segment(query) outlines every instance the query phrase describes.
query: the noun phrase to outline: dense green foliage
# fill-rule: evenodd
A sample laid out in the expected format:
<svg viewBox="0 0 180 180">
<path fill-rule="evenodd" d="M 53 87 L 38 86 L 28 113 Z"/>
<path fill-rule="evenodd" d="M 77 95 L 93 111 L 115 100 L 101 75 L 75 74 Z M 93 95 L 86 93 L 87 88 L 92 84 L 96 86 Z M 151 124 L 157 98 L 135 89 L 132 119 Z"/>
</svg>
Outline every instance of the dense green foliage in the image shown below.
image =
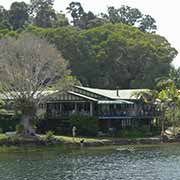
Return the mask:
<svg viewBox="0 0 180 180">
<path fill-rule="evenodd" d="M 0 116 L 0 131 L 4 133 L 8 131 L 15 131 L 16 129 L 16 125 L 19 123 L 19 119 L 16 117 L 1 115 Z"/>
<path fill-rule="evenodd" d="M 161 135 L 164 135 L 165 129 L 169 127 L 170 126 L 172 126 L 174 131 L 174 136 L 175 134 L 175 127 L 179 126 L 180 122 L 179 120 L 180 116 L 179 110 L 180 106 L 180 100 L 179 91 L 177 88 L 175 79 L 177 79 L 173 76 L 171 75 L 169 76 L 173 78 L 171 79 L 168 78 L 164 79 L 160 79 L 157 83 L 156 87 L 155 89 L 141 92 L 138 92 L 136 95 L 140 97 L 144 100 L 144 102 L 148 104 L 155 104 L 157 109 L 161 110 L 160 111 L 161 131 Z"/>
<path fill-rule="evenodd" d="M 110 22 L 107 19 L 98 17 L 99 16 L 94 15 L 91 11 L 87 12 L 85 12 L 83 8 L 79 2 L 71 2 L 69 5 L 69 7 L 67 7 L 68 13 L 70 13 L 73 20 L 72 21 L 72 22 L 74 26 L 79 28 L 82 29 L 87 29 L 95 27 L 102 25 L 107 22 Z"/>
<path fill-rule="evenodd" d="M 24 126 L 22 124 L 18 124 L 17 126 L 16 124 L 16 133 L 18 134 L 22 134 L 24 130 Z"/>
<path fill-rule="evenodd" d="M 97 135 L 98 129 L 97 119 L 94 117 L 85 116 L 79 115 L 74 115 L 70 118 L 70 122 L 73 128 L 74 125 L 77 129 L 77 135 L 84 136 L 93 136 Z"/>
<path fill-rule="evenodd" d="M 87 30 L 79 30 L 73 27 L 69 27 L 49 29 L 38 28 L 32 26 L 28 28 L 28 30 L 41 36 L 45 36 L 50 42 L 55 44 L 57 48 L 61 51 L 65 59 L 69 61 L 72 72 L 80 81 L 83 85 L 87 86 L 105 88 L 116 88 L 117 86 L 121 88 L 152 88 L 155 84 L 155 79 L 158 77 L 167 76 L 171 68 L 170 64 L 177 53 L 175 49 L 171 47 L 167 40 L 165 38 L 158 35 L 147 33 L 143 33 L 136 28 L 127 25 L 119 24 L 108 24 Z"/>
<path fill-rule="evenodd" d="M 46 38 L 60 50 L 64 58 L 69 61 L 69 64 L 73 75 L 85 86 L 104 88 L 153 88 L 155 85 L 155 80 L 160 77 L 167 77 L 171 68 L 171 63 L 177 52 L 164 37 L 152 33 L 156 30 L 155 20 L 149 15 L 145 15 L 137 9 L 126 6 L 121 6 L 120 8 L 108 7 L 107 13 L 102 13 L 99 16 L 90 11 L 87 13 L 79 2 L 71 2 L 67 8 L 67 12 L 73 17 L 70 25 L 67 16 L 61 12 L 56 12 L 53 7 L 54 3 L 54 0 L 31 0 L 29 5 L 22 2 L 13 2 L 9 11 L 0 6 L 0 37 L 9 36 L 16 36 L 23 31 L 29 31 Z"/>
<path fill-rule="evenodd" d="M 154 33 L 157 28 L 155 19 L 153 18 L 149 15 L 144 15 L 136 8 L 132 8 L 128 6 L 124 6 L 124 5 L 119 8 L 116 9 L 115 7 L 108 7 L 107 14 L 102 14 L 102 16 L 110 22 L 114 24 L 117 23 L 121 23 L 126 24 L 132 26 L 138 27 L 139 29 L 140 30 L 144 32 L 150 32 Z"/>
<path fill-rule="evenodd" d="M 52 131 L 47 131 L 46 134 L 45 139 L 48 140 L 52 139 L 54 136 L 54 132 Z"/>
<path fill-rule="evenodd" d="M 42 0 L 31 0 L 31 10 L 34 15 L 35 13 L 35 16 L 33 20 L 34 20 L 34 24 L 38 26 L 46 28 L 47 27 L 52 27 L 53 25 L 53 23 L 56 19 L 56 14 L 54 9 L 53 8 L 53 4 L 54 0 L 50 0 L 46 1 Z"/>
<path fill-rule="evenodd" d="M 127 129 L 123 129 L 118 132 L 116 136 L 122 138 L 137 138 L 148 137 L 146 136 L 150 135 L 150 131 L 148 127 L 142 127 L 141 129 L 139 128 L 133 128 Z"/>
<path fill-rule="evenodd" d="M 176 70 L 170 65 L 177 53 L 178 52 L 170 44 L 165 37 L 155 34 L 155 30 L 157 29 L 155 20 L 149 15 L 145 15 L 137 9 L 126 6 L 121 6 L 120 8 L 108 7 L 107 13 L 101 13 L 97 15 L 90 11 L 86 12 L 79 2 L 71 2 L 67 8 L 67 12 L 73 18 L 71 23 L 63 12 L 56 12 L 53 6 L 55 0 L 31 0 L 29 5 L 23 2 L 13 2 L 9 10 L 7 10 L 0 5 L 0 38 L 5 38 L 10 36 L 16 38 L 25 32 L 30 32 L 46 39 L 58 49 L 62 55 L 64 59 L 69 61 L 69 66 L 72 72 L 73 77 L 77 78 L 82 85 L 91 87 L 113 89 L 118 88 L 147 88 L 154 89 L 158 79 L 161 85 L 157 88 L 158 93 L 154 94 L 149 91 L 148 98 L 153 94 L 154 97 L 151 99 L 151 103 L 159 98 L 162 112 L 162 118 L 170 119 L 173 126 L 179 124 L 179 100 L 177 100 L 179 95 L 176 88 L 180 88 L 180 69 Z M 90 117 L 76 116 L 71 117 L 71 125 L 76 125 L 78 135 L 97 135 L 97 120 Z M 54 129 L 56 133 L 64 134 L 71 133 L 72 130 L 59 128 L 59 122 L 52 121 L 51 123 L 47 123 L 43 122 L 44 126 L 43 130 Z M 16 121 L 2 117 L 0 120 L 0 126 L 3 132 L 15 129 Z M 121 132 L 121 136 L 141 136 L 144 132 L 134 130 L 133 131 Z M 173 82 L 173 86 L 167 86 L 167 82 Z"/>
<path fill-rule="evenodd" d="M 8 17 L 9 15 L 9 23 L 11 24 L 11 28 L 14 30 L 16 30 L 24 27 L 29 18 L 28 9 L 28 5 L 26 3 L 22 2 L 13 2 L 11 6 L 9 12 Z"/>
<path fill-rule="evenodd" d="M 80 62 L 82 63 L 77 65 L 84 71 L 82 77 L 86 77 L 87 82 L 85 83 L 94 87 L 99 86 L 103 86 L 103 88 L 113 88 L 117 87 L 124 88 L 145 88 L 143 87 L 152 88 L 154 85 L 154 79 L 165 74 L 169 72 L 170 64 L 176 53 L 175 49 L 171 48 L 169 43 L 166 40 L 166 39 L 157 35 L 147 34 L 141 32 L 135 28 L 125 25 L 121 24 L 111 25 L 113 24 L 108 24 L 103 26 L 88 30 L 80 33 L 80 47 L 81 53 L 80 60 L 86 62 Z"/>
</svg>

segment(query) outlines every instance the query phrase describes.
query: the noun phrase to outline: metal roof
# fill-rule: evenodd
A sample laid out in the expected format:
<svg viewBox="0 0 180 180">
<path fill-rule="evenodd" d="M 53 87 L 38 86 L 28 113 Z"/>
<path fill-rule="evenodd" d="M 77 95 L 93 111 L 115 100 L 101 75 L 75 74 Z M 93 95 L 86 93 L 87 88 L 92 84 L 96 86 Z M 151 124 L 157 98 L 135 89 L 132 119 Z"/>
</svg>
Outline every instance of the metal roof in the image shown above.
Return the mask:
<svg viewBox="0 0 180 180">
<path fill-rule="evenodd" d="M 133 100 L 138 99 L 135 95 L 136 92 L 141 92 L 149 90 L 147 89 L 123 89 L 113 90 L 99 89 L 86 87 L 76 86 L 74 86 L 80 89 L 88 91 L 96 94 L 110 98 L 115 100 L 120 99 L 129 99 Z M 118 90 L 118 94 L 117 92 Z"/>
<path fill-rule="evenodd" d="M 134 104 L 134 103 L 130 101 L 121 100 L 107 101 L 109 100 L 105 101 L 98 101 L 98 104 Z"/>
<path fill-rule="evenodd" d="M 139 92 L 148 91 L 148 89 L 127 89 L 111 90 L 103 89 L 91 88 L 87 87 L 75 86 L 77 88 L 81 90 L 84 90 L 90 93 L 96 94 L 100 96 L 106 97 L 111 100 L 106 100 L 98 101 L 98 96 L 97 98 L 91 97 L 85 94 L 80 92 L 76 92 L 76 90 L 70 91 L 67 92 L 73 95 L 93 101 L 97 102 L 97 100 L 99 104 L 120 104 L 124 103 L 129 104 L 133 103 L 130 101 L 125 101 L 128 100 L 134 100 L 138 99 L 135 95 L 136 92 Z M 48 90 L 46 91 L 41 92 L 41 95 L 46 96 L 54 96 L 58 95 L 58 91 Z M 6 100 L 4 99 L 13 99 L 13 98 L 12 94 L 15 92 L 12 92 L 6 95 L 9 97 L 7 97 L 0 93 L 0 99 Z M 37 98 L 39 92 L 37 92 L 34 96 L 34 98 Z M 117 92 L 118 90 L 118 94 Z M 117 102 L 114 102 L 115 101 Z"/>
<path fill-rule="evenodd" d="M 84 95 L 71 91 L 69 91 L 67 92 L 76 96 L 80 97 L 93 101 L 99 101 L 97 99 L 89 97 L 89 96 Z"/>
</svg>

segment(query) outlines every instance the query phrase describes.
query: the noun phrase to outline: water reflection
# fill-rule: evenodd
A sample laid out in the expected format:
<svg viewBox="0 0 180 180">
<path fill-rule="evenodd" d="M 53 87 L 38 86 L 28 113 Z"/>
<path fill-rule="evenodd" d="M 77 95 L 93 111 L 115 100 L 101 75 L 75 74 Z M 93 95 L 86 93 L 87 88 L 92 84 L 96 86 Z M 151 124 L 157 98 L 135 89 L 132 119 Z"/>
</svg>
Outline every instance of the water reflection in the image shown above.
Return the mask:
<svg viewBox="0 0 180 180">
<path fill-rule="evenodd" d="M 22 153 L 0 153 L 0 179 L 5 180 L 121 180 L 119 179 L 128 180 L 178 180 L 180 176 L 179 167 L 180 169 L 180 145 L 174 145 L 149 146 L 127 147 L 114 147 L 106 149 L 104 148 L 77 150 L 69 150 L 61 151 L 61 149 L 51 149 L 35 152 L 29 152 L 28 150 Z"/>
</svg>

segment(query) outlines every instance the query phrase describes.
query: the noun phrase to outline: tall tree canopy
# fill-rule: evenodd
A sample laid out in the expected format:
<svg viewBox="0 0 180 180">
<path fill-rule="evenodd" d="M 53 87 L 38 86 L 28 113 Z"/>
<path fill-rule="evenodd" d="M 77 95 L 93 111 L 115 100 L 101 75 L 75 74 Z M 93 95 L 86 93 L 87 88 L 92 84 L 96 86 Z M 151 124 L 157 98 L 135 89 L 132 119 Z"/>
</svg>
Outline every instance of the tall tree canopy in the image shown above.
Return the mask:
<svg viewBox="0 0 180 180">
<path fill-rule="evenodd" d="M 155 78 L 163 75 L 168 73 L 170 68 L 170 64 L 175 56 L 176 56 L 177 52 L 174 48 L 172 48 L 166 39 L 158 35 L 148 34 L 141 32 L 135 28 L 125 25 L 119 25 L 121 24 L 113 25 L 107 25 L 81 32 L 79 45 L 81 50 L 80 61 L 80 65 L 84 66 L 80 68 L 83 74 L 81 77 L 86 77 L 87 83 L 91 86 L 102 85 L 106 88 L 110 87 L 114 89 L 117 85 L 122 88 L 126 88 L 153 87 L 155 82 Z"/>
<path fill-rule="evenodd" d="M 52 26 L 56 28 L 56 27 L 60 27 L 67 26 L 69 25 L 69 21 L 65 14 L 64 14 L 61 12 L 57 13 L 56 14 L 56 20 L 52 22 Z"/>
<path fill-rule="evenodd" d="M 2 6 L 0 4 L 0 29 L 10 29 L 11 27 L 9 21 L 8 15 L 8 11 Z"/>
<path fill-rule="evenodd" d="M 164 136 L 165 129 L 169 127 L 171 124 L 173 127 L 173 134 L 176 135 L 175 131 L 175 127 L 177 127 L 180 123 L 179 118 L 180 112 L 179 114 L 180 103 L 180 99 L 179 95 L 180 95 L 179 91 L 176 86 L 174 82 L 174 81 L 168 79 L 166 80 L 160 80 L 160 78 L 156 86 L 155 86 L 153 90 L 146 90 L 138 92 L 137 91 L 134 95 L 144 101 L 144 103 L 153 105 L 160 110 L 161 131 L 161 135 Z"/>
<path fill-rule="evenodd" d="M 132 26 L 136 24 L 134 23 L 138 22 L 136 21 L 142 17 L 142 14 L 138 9 L 129 7 L 130 6 L 122 6 L 122 7 L 117 9 L 113 7 L 108 7 L 108 11 L 107 9 L 108 15 L 105 16 L 110 20 L 111 23 L 112 21 L 113 25 L 115 23 L 121 23 L 126 24 Z"/>
<path fill-rule="evenodd" d="M 68 13 L 70 13 L 73 20 L 72 21 L 73 25 L 80 28 L 81 29 L 86 29 L 91 28 L 102 25 L 107 22 L 105 21 L 107 20 L 101 19 L 103 18 L 98 17 L 91 12 L 92 11 L 86 12 L 85 12 L 80 2 L 72 2 L 68 5 L 70 6 L 66 8 L 68 11 Z"/>
<path fill-rule="evenodd" d="M 34 16 L 34 21 L 35 25 L 46 28 L 48 27 L 52 27 L 53 26 L 53 22 L 56 21 L 56 14 L 54 8 L 53 9 L 54 0 L 31 0 L 31 7 L 32 13 L 33 13 L 35 17 Z"/>
<path fill-rule="evenodd" d="M 70 13 L 73 19 L 73 21 L 72 21 L 74 25 L 74 26 L 78 26 L 79 24 L 80 19 L 83 15 L 85 13 L 83 7 L 82 8 L 81 3 L 77 2 L 72 2 L 68 5 L 70 6 L 66 8 L 68 11 L 68 13 Z"/>
<path fill-rule="evenodd" d="M 150 88 L 154 86 L 156 78 L 163 76 L 168 76 L 171 67 L 171 63 L 177 52 L 169 43 L 165 38 L 153 33 L 156 29 L 155 21 L 151 16 L 142 14 L 137 8 L 132 8 L 128 6 L 123 6 L 119 8 L 109 7 L 107 14 L 103 14 L 100 16 L 95 15 L 90 11 L 87 13 L 79 2 L 72 2 L 67 9 L 72 17 L 72 24 L 69 24 L 67 17 L 61 12 L 55 12 L 54 7 L 53 9 L 54 0 L 31 0 L 29 5 L 30 9 L 28 17 L 29 26 L 25 26 L 25 31 L 36 33 L 40 37 L 44 36 L 48 40 L 55 45 L 62 54 L 64 58 L 68 60 L 73 74 L 81 81 L 83 85 L 91 86 L 95 87 L 114 88 L 118 86 L 121 88 Z M 20 31 L 9 31 L 5 29 L 16 29 L 23 28 L 27 21 L 26 5 L 22 3 L 13 3 L 10 11 L 5 10 L 2 6 L 0 9 L 0 38 L 6 35 L 16 36 Z M 18 12 L 22 12 L 21 18 L 17 18 L 20 13 Z"/>
<path fill-rule="evenodd" d="M 117 23 L 121 23 L 126 24 L 131 26 L 135 26 L 139 28 L 141 31 L 146 32 L 155 32 L 156 28 L 157 30 L 156 21 L 149 15 L 144 15 L 136 8 L 132 8 L 128 6 L 124 6 L 124 5 L 119 8 L 116 9 L 116 8 L 112 6 L 108 7 L 107 14 L 103 14 L 102 12 L 102 17 L 103 17 L 113 24 Z"/>
<path fill-rule="evenodd" d="M 27 4 L 23 2 L 14 2 L 13 4 L 12 2 L 9 12 L 9 22 L 14 30 L 16 30 L 23 27 L 25 24 L 25 22 L 27 22 L 29 18 L 29 8 Z"/>
<path fill-rule="evenodd" d="M 23 27 L 28 24 L 35 25 L 40 27 L 47 28 L 60 27 L 69 25 L 68 18 L 61 12 L 56 12 L 53 7 L 54 3 L 54 0 L 31 0 L 29 5 L 23 2 L 13 2 L 9 11 L 4 9 L 1 5 L 0 10 L 0 16 L 1 14 L 0 23 L 0 27 L 5 28 L 16 30 Z M 107 13 L 101 13 L 101 15 L 96 15 L 91 11 L 85 12 L 85 11 L 80 2 L 71 2 L 67 8 L 67 12 L 71 14 L 73 26 L 77 27 L 81 29 L 87 29 L 97 27 L 105 24 L 109 22 L 113 23 L 113 24 L 117 23 L 121 23 L 129 25 L 138 27 L 141 31 L 146 32 L 155 32 L 156 28 L 155 20 L 149 15 L 144 15 L 136 8 L 132 8 L 128 6 L 121 6 L 120 8 L 108 7 Z"/>
<path fill-rule="evenodd" d="M 106 24 L 106 25 L 86 30 L 80 31 L 73 27 L 48 30 L 45 31 L 42 29 L 33 28 L 30 30 L 42 35 L 42 34 L 55 44 L 58 49 L 61 50 L 63 56 L 69 61 L 72 72 L 82 83 L 84 85 L 93 87 L 108 88 L 115 88 L 118 86 L 121 88 L 152 88 L 155 84 L 155 79 L 158 77 L 164 76 L 168 74 L 171 67 L 171 63 L 177 52 L 174 48 L 173 49 L 165 38 L 154 34 L 141 32 L 137 28 L 122 24 Z"/>
</svg>

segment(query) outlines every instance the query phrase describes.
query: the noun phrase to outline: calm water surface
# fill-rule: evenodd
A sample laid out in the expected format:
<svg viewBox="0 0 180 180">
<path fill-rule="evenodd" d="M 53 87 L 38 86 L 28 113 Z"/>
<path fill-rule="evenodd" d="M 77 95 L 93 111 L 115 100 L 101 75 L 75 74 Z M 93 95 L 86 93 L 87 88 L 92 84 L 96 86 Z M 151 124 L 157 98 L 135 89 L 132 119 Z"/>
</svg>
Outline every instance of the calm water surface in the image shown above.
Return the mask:
<svg viewBox="0 0 180 180">
<path fill-rule="evenodd" d="M 20 153 L 0 153 L 0 180 L 122 180 L 180 180 L 180 145 L 176 144 L 172 145 L 143 146 L 115 146 L 117 147 L 82 149 L 74 149 L 62 150 L 62 148 L 52 148 L 35 152 L 32 152 L 27 149 Z"/>
</svg>

